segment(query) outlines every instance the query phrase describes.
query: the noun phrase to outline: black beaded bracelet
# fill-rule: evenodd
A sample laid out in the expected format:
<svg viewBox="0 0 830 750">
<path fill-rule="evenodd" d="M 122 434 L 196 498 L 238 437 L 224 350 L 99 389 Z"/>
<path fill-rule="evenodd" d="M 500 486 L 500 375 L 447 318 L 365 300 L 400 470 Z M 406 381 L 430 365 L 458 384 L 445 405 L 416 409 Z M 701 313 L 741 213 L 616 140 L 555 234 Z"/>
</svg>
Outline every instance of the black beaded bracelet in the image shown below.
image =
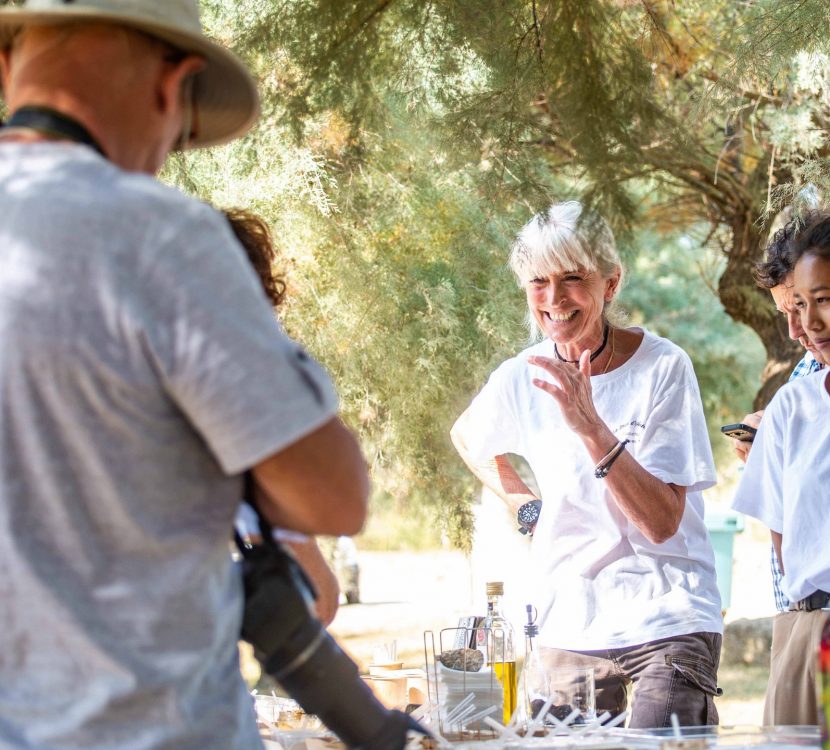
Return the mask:
<svg viewBox="0 0 830 750">
<path fill-rule="evenodd" d="M 627 439 L 617 443 L 612 450 L 596 465 L 594 472 L 594 476 L 599 479 L 603 479 L 607 476 L 612 465 L 624 450 L 626 445 L 631 441 Z"/>
</svg>

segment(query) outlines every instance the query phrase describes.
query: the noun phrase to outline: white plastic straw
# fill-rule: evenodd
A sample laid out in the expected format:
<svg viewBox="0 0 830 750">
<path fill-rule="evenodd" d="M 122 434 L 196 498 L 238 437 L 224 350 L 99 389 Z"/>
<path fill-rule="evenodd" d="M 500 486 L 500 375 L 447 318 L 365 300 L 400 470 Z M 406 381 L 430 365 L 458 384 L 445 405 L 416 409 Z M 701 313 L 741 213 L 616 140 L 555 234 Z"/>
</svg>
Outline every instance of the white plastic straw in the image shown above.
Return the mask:
<svg viewBox="0 0 830 750">
<path fill-rule="evenodd" d="M 417 720 L 429 714 L 433 714 L 438 708 L 434 704 L 424 703 L 417 708 L 412 711 L 411 716 L 416 720 Z"/>
<path fill-rule="evenodd" d="M 603 726 L 604 729 L 612 728 L 624 722 L 628 715 L 628 711 L 624 711 L 612 719 Z"/>
<path fill-rule="evenodd" d="M 435 723 L 439 723 L 440 719 L 440 706 L 437 704 L 430 704 L 429 708 L 427 709 L 426 716 L 435 721 Z"/>
<path fill-rule="evenodd" d="M 483 722 L 500 733 L 501 737 L 508 739 L 513 739 L 520 740 L 519 736 L 510 728 L 505 726 L 488 716 L 483 719 Z"/>
<path fill-rule="evenodd" d="M 573 728 L 573 733 L 580 735 L 587 734 L 601 727 L 602 724 L 612 716 L 608 711 L 607 711 L 602 714 L 583 726 L 577 726 Z"/>
<path fill-rule="evenodd" d="M 460 726 L 464 724 L 468 719 L 468 717 L 475 713 L 476 709 L 475 705 L 470 705 L 462 712 L 456 716 L 455 716 L 451 723 Z"/>
<path fill-rule="evenodd" d="M 682 740 L 682 734 L 678 718 L 676 713 L 671 713 L 671 722 L 674 734 L 675 740 Z"/>
<path fill-rule="evenodd" d="M 537 728 L 543 726 L 548 712 L 554 701 L 555 696 L 550 696 L 528 726 L 527 734 L 532 737 Z"/>
<path fill-rule="evenodd" d="M 567 732 L 572 733 L 574 728 L 570 726 L 576 717 L 580 715 L 580 711 L 578 708 L 574 708 L 570 714 L 561 721 L 554 716 L 550 716 L 546 717 L 553 721 L 557 729 L 563 729 Z"/>
<path fill-rule="evenodd" d="M 498 710 L 499 706 L 493 705 L 467 718 L 467 723 L 472 724 L 483 719 L 486 716 Z"/>
<path fill-rule="evenodd" d="M 492 728 L 499 732 L 500 735 L 503 735 L 506 729 L 503 725 L 493 719 L 489 717 L 485 717 L 483 722 Z"/>
<path fill-rule="evenodd" d="M 475 700 L 475 693 L 470 693 L 461 701 L 447 714 L 446 719 L 447 723 L 453 723 L 453 719 Z"/>
</svg>

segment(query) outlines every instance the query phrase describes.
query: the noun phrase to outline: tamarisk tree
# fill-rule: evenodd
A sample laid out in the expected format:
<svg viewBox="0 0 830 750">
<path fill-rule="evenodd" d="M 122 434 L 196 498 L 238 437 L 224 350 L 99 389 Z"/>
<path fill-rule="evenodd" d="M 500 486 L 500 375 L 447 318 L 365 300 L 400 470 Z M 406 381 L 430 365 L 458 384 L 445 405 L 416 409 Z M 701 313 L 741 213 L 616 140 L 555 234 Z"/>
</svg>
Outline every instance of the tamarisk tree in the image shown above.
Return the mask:
<svg viewBox="0 0 830 750">
<path fill-rule="evenodd" d="M 764 405 L 799 355 L 765 294 L 754 286 L 751 271 L 765 244 L 769 215 L 808 181 L 825 182 L 820 166 L 826 154 L 825 126 L 828 120 L 828 64 L 819 30 L 828 28 L 828 10 L 822 2 L 733 2 L 726 0 L 555 0 L 295 0 L 260 3 L 236 25 L 245 47 L 279 49 L 293 74 L 283 78 L 279 95 L 296 128 L 323 112 L 338 111 L 354 129 L 382 125 L 391 101 L 405 102 L 414 123 L 440 129 L 458 158 L 475 159 L 482 167 L 481 183 L 519 194 L 535 208 L 550 200 L 553 181 L 543 174 L 568 175 L 586 200 L 596 204 L 619 225 L 692 226 L 704 222 L 712 229 L 706 241 L 717 245 L 727 260 L 717 291 L 726 313 L 758 333 L 768 357 L 755 405 Z M 647 185 L 648 201 L 632 200 Z"/>
<path fill-rule="evenodd" d="M 825 124 L 830 113 L 830 71 L 820 35 L 795 26 L 821 23 L 821 2 L 558 0 L 201 0 L 210 29 L 232 43 L 257 74 L 264 100 L 262 124 L 246 139 L 227 148 L 174 161 L 167 176 L 220 205 L 246 205 L 265 214 L 274 227 L 290 283 L 284 323 L 328 365 L 337 379 L 346 417 L 361 430 L 381 493 L 441 507 L 455 540 L 466 541 L 470 525 L 465 505 L 476 489 L 448 442 L 447 428 L 496 362 L 515 352 L 522 341 L 522 299 L 503 266 L 512 235 L 531 214 L 551 201 L 575 196 L 596 207 L 615 225 L 630 260 L 651 253 L 664 281 L 672 281 L 668 255 L 689 266 L 689 237 L 701 259 L 718 255 L 717 274 L 706 278 L 728 316 L 755 331 L 767 358 L 754 404 L 764 405 L 800 354 L 765 292 L 753 284 L 751 269 L 761 255 L 771 216 L 810 183 L 824 190 Z M 699 316 L 708 291 L 683 268 L 682 281 L 654 293 L 632 273 L 633 318 L 669 335 L 660 325 L 683 318 L 683 299 L 688 299 L 688 329 L 712 326 L 711 337 L 697 329 L 691 342 L 711 421 L 737 408 L 736 392 L 753 390 L 740 368 L 755 364 L 745 340 L 714 315 Z M 656 308 L 671 304 L 671 316 Z"/>
</svg>

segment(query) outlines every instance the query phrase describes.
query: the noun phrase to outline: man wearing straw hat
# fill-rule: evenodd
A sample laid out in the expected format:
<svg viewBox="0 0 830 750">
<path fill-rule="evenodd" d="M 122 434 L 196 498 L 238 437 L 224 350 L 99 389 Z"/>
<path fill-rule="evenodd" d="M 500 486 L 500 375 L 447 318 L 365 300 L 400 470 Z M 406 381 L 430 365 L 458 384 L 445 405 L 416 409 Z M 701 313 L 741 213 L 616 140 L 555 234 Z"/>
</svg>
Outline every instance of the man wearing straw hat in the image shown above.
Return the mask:
<svg viewBox="0 0 830 750">
<path fill-rule="evenodd" d="M 201 33 L 196 0 L 31 0 L 25 5 L 0 9 L 0 78 L 10 117 L 0 132 L 0 632 L 0 748 L 169 749 L 244 749 L 261 747 L 247 693 L 239 673 L 236 643 L 241 617 L 241 586 L 228 558 L 230 528 L 241 493 L 241 473 L 250 469 L 265 495 L 265 510 L 278 525 L 308 533 L 353 534 L 365 520 L 367 471 L 354 438 L 339 420 L 333 387 L 319 366 L 277 328 L 255 276 L 222 217 L 206 206 L 153 180 L 170 149 L 219 144 L 246 133 L 258 115 L 256 87 L 240 61 Z"/>
</svg>

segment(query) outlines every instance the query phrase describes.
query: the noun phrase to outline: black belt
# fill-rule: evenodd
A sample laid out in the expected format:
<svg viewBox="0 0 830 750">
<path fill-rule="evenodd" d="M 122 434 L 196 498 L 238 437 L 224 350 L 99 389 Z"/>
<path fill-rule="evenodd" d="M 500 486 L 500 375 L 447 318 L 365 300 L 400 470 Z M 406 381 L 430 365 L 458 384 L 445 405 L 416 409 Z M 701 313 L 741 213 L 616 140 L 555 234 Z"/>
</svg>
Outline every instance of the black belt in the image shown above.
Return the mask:
<svg viewBox="0 0 830 750">
<path fill-rule="evenodd" d="M 822 609 L 826 607 L 830 604 L 830 593 L 820 590 L 813 593 L 809 596 L 801 600 L 790 605 L 790 611 L 810 611 Z"/>
</svg>

